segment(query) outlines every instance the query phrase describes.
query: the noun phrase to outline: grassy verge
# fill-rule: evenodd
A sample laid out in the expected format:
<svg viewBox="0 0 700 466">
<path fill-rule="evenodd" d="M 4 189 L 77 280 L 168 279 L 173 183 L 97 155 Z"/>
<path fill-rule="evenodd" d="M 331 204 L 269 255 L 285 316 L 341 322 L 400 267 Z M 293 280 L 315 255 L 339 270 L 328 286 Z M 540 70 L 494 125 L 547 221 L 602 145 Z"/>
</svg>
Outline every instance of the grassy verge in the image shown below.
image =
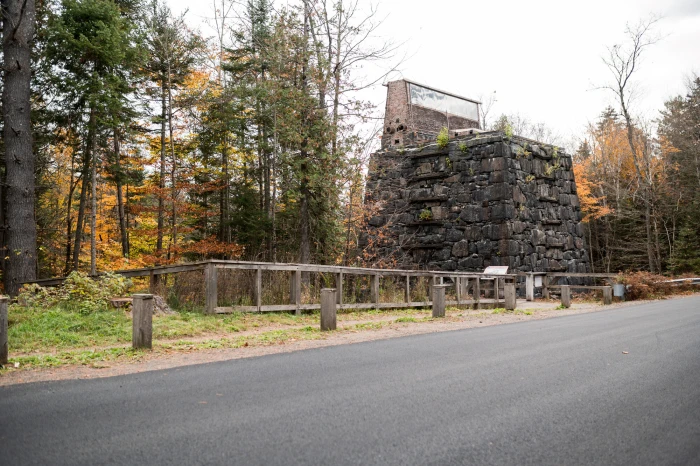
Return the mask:
<svg viewBox="0 0 700 466">
<path fill-rule="evenodd" d="M 9 311 L 10 366 L 18 362 L 21 368 L 52 367 L 75 364 L 96 366 L 111 361 L 138 361 L 148 353 L 130 349 L 132 322 L 126 312 L 96 305 L 87 312 L 85 306 L 63 303 L 51 307 L 11 305 Z M 299 316 L 287 313 L 236 313 L 224 315 L 207 315 L 195 312 L 183 311 L 167 315 L 158 315 L 153 317 L 153 330 L 154 352 L 180 352 L 203 349 L 274 345 L 290 341 L 326 338 L 318 329 L 319 316 L 317 311 Z M 347 311 L 338 313 L 338 321 L 341 326 L 346 323 L 344 331 L 378 330 L 392 324 L 423 322 L 430 311 L 411 309 L 392 311 Z"/>
</svg>

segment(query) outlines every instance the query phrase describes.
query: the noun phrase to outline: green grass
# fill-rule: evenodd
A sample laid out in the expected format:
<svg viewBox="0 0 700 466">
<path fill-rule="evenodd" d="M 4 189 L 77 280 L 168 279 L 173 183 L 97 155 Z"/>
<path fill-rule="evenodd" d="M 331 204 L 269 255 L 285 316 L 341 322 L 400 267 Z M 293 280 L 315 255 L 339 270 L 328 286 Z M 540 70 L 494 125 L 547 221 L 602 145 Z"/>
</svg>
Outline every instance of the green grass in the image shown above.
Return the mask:
<svg viewBox="0 0 700 466">
<path fill-rule="evenodd" d="M 131 342 L 132 322 L 124 311 L 106 308 L 98 308 L 89 313 L 81 312 L 79 308 L 66 305 L 52 307 L 48 309 L 12 305 L 9 310 L 9 322 L 8 335 L 12 353 L 29 353 L 50 350 L 58 350 L 127 344 Z M 200 336 L 212 333 L 235 333 L 251 329 L 270 326 L 288 327 L 304 325 L 312 325 L 318 322 L 318 313 L 299 316 L 288 314 L 264 314 L 236 313 L 225 315 L 208 315 L 191 312 L 179 312 L 171 315 L 153 316 L 153 339 L 158 340 Z"/>
<path fill-rule="evenodd" d="M 400 317 L 393 322 L 398 323 L 415 323 L 419 321 L 415 318 L 413 317 Z"/>
</svg>

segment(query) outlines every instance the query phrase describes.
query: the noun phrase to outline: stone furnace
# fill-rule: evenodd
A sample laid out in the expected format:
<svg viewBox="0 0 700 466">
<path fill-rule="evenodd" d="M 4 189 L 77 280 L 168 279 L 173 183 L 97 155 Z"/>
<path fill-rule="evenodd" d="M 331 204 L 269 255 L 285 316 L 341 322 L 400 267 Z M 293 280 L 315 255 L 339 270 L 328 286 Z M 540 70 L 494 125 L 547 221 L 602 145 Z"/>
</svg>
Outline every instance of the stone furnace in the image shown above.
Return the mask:
<svg viewBox="0 0 700 466">
<path fill-rule="evenodd" d="M 397 267 L 445 270 L 481 271 L 488 265 L 507 265 L 512 271 L 561 272 L 589 272 L 589 266 L 571 157 L 559 148 L 502 132 L 483 132 L 478 130 L 478 116 L 473 121 L 455 119 L 447 141 L 444 136 L 439 143 L 425 132 L 423 141 L 419 139 L 421 132 L 406 117 L 405 144 L 395 142 L 395 133 L 385 132 L 383 148 L 372 156 L 366 190 L 366 204 L 371 213 L 361 244 L 373 262 Z M 391 102 L 387 100 L 387 113 Z"/>
</svg>

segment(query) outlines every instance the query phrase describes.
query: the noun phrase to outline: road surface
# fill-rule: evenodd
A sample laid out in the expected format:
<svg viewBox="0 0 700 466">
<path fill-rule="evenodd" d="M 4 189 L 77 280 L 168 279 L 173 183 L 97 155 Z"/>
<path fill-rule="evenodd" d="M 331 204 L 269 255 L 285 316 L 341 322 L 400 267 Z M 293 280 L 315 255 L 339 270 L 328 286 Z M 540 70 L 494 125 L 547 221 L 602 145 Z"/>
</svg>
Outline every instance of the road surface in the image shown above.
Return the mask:
<svg viewBox="0 0 700 466">
<path fill-rule="evenodd" d="M 587 314 L 467 330 L 430 334 L 222 362 L 102 379 L 52 382 L 9 386 L 0 389 L 0 464 L 93 465 L 103 464 L 166 465 L 293 465 L 298 464 L 343 465 L 393 464 L 400 465 L 539 465 L 614 464 L 627 465 L 700 464 L 700 296 Z"/>
</svg>

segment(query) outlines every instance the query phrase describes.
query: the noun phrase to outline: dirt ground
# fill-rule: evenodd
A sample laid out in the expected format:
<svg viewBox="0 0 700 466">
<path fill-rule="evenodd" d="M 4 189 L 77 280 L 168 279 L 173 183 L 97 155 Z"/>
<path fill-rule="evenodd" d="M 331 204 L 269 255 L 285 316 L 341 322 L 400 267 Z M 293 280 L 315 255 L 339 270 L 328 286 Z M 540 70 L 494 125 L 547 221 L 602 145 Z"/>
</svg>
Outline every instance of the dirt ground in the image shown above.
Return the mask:
<svg viewBox="0 0 700 466">
<path fill-rule="evenodd" d="M 289 340 L 266 346 L 249 346 L 238 348 L 214 349 L 196 349 L 188 352 L 155 350 L 141 358 L 138 362 L 120 361 L 110 361 L 102 364 L 76 365 L 53 368 L 21 369 L 9 370 L 0 375 L 0 386 L 25 383 L 56 380 L 98 378 L 180 367 L 189 365 L 244 358 L 323 347 L 348 344 L 420 334 L 505 324 L 523 321 L 543 319 L 583 313 L 597 312 L 640 304 L 640 301 L 613 304 L 609 306 L 593 303 L 573 303 L 571 308 L 558 310 L 558 302 L 530 302 L 520 301 L 517 312 L 494 314 L 492 310 L 466 310 L 452 309 L 448 310 L 446 319 L 412 322 L 394 322 L 397 316 L 368 315 L 366 319 L 350 321 L 338 321 L 338 331 L 325 333 L 324 338 L 313 340 Z M 378 329 L 356 329 L 355 324 L 376 321 L 393 322 Z"/>
</svg>

